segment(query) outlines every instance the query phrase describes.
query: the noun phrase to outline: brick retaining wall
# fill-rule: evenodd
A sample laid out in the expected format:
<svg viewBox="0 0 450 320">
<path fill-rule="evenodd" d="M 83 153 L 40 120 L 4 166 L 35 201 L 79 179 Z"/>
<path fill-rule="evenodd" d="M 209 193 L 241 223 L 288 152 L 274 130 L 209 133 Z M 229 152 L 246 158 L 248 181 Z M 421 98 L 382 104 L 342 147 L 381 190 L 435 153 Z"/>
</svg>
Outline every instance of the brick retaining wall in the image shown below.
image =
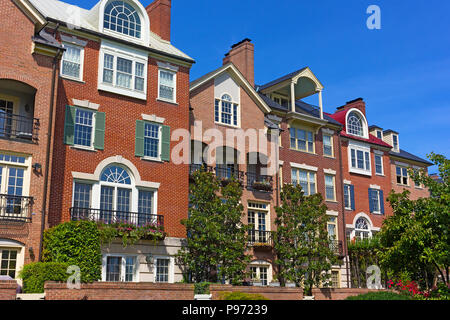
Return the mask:
<svg viewBox="0 0 450 320">
<path fill-rule="evenodd" d="M 0 300 L 15 300 L 16 298 L 17 283 L 16 281 L 4 280 L 0 280 Z"/>
<path fill-rule="evenodd" d="M 210 290 L 213 300 L 218 300 L 220 292 L 236 292 L 236 291 L 245 293 L 258 294 L 262 295 L 270 300 L 301 300 L 303 297 L 303 290 L 300 288 L 273 287 L 234 286 L 228 285 L 211 285 Z"/>
</svg>

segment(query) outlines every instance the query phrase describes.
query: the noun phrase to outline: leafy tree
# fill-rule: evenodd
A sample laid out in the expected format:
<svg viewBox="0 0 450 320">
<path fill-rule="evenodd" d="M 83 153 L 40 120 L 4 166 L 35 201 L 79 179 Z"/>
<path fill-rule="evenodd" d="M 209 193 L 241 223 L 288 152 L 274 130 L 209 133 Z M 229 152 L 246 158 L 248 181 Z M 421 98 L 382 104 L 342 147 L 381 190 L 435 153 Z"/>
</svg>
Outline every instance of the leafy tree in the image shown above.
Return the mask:
<svg viewBox="0 0 450 320">
<path fill-rule="evenodd" d="M 185 274 L 189 273 L 195 282 L 216 282 L 223 279 L 227 279 L 234 284 L 241 282 L 246 276 L 245 270 L 250 259 L 246 254 L 247 248 L 247 231 L 248 227 L 242 224 L 243 207 L 240 201 L 242 194 L 242 189 L 238 181 L 232 180 L 224 186 L 219 181 L 211 172 L 196 171 L 193 176 L 194 181 L 190 188 L 190 201 L 189 218 L 181 223 L 186 226 L 188 235 L 186 246 L 181 249 L 177 257 L 178 264 L 185 269 Z"/>
<path fill-rule="evenodd" d="M 277 258 L 276 263 L 279 268 L 279 278 L 296 283 L 299 286 L 304 285 L 306 295 L 311 295 L 313 286 L 329 285 L 330 273 L 332 264 L 336 264 L 339 260 L 331 248 L 327 228 L 328 217 L 326 214 L 327 207 L 323 202 L 322 194 L 316 194 L 306 197 L 300 185 L 294 186 L 288 184 L 284 186 L 281 196 L 282 206 L 276 208 L 277 216 L 275 221 L 277 228 L 274 237 L 274 247 L 277 254 Z"/>
<path fill-rule="evenodd" d="M 441 155 L 431 153 L 428 157 L 438 168 L 443 183 L 437 182 L 425 174 L 422 170 L 410 171 L 411 178 L 417 183 L 423 184 L 431 193 L 431 197 L 414 200 L 410 200 L 408 191 L 399 194 L 391 192 L 388 199 L 393 209 L 394 215 L 385 220 L 379 235 L 383 249 L 379 253 L 382 264 L 391 270 L 395 275 L 406 274 L 413 280 L 422 281 L 428 288 L 436 282 L 436 275 L 440 274 L 445 284 L 449 285 L 449 268 L 450 264 L 449 245 L 450 205 L 450 186 L 449 182 L 450 170 L 450 161 Z"/>
</svg>

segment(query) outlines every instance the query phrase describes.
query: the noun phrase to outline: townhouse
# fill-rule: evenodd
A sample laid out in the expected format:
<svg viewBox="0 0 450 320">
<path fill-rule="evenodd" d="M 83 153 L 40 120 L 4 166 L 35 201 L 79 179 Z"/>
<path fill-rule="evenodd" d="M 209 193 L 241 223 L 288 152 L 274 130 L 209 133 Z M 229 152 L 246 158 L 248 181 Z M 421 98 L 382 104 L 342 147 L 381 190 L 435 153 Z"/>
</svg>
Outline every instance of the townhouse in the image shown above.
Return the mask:
<svg viewBox="0 0 450 320">
<path fill-rule="evenodd" d="M 59 58 L 62 52 L 62 46 L 43 28 L 46 22 L 42 17 L 34 15 L 27 3 L 20 1 L 2 1 L 0 7 L 1 26 L 0 31 L 0 204 L 0 276 L 9 276 L 17 279 L 18 272 L 24 264 L 39 260 L 41 241 L 41 232 L 44 227 L 43 220 L 48 211 L 50 172 L 52 162 L 51 151 L 51 140 L 53 129 L 53 118 L 58 82 Z"/>
<path fill-rule="evenodd" d="M 270 170 L 270 166 L 276 168 L 277 157 L 278 129 L 267 117 L 271 110 L 254 88 L 254 46 L 248 38 L 232 46 L 223 60 L 223 66 L 190 83 L 191 127 L 191 173 L 204 167 L 213 172 L 224 183 L 233 177 L 239 181 L 243 189 L 242 202 L 246 214 L 242 222 L 253 226 L 253 230 L 249 234 L 250 253 L 253 257 L 249 267 L 253 277 L 260 279 L 264 286 L 271 282 L 274 275 L 271 231 L 275 230 L 274 220 L 276 216 L 274 209 L 276 205 L 276 170 Z M 219 136 L 223 137 L 223 143 L 217 145 L 217 141 L 206 138 L 206 131 L 210 131 L 214 128 Z M 264 139 L 257 139 L 261 133 Z M 236 140 L 241 140 L 244 144 L 239 144 Z M 275 135 L 270 135 L 273 128 Z"/>
<path fill-rule="evenodd" d="M 35 37 L 42 49 L 35 48 L 48 54 L 59 48 L 63 53 L 56 67 L 56 93 L 53 141 L 51 159 L 55 164 L 50 171 L 52 180 L 48 196 L 48 209 L 45 228 L 72 220 L 91 220 L 106 223 L 126 222 L 136 226 L 153 225 L 164 228 L 167 238 L 155 244 L 150 241 L 143 241 L 132 247 L 124 248 L 119 242 L 103 246 L 102 281 L 178 282 L 182 280 L 181 272 L 174 263 L 174 256 L 186 235 L 180 221 L 188 216 L 188 165 L 175 165 L 171 159 L 171 132 L 178 129 L 189 130 L 189 71 L 194 60 L 173 46 L 170 41 L 171 0 L 156 0 L 145 8 L 136 0 L 117 1 L 101 0 L 91 9 L 87 10 L 59 1 L 18 0 L 14 4 L 7 0 L 8 11 L 1 10 L 6 19 L 18 19 L 26 27 L 23 35 L 17 38 L 18 22 L 11 23 L 10 36 L 1 38 L 12 47 L 7 56 L 12 70 L 6 72 L 2 62 L 2 77 L 9 79 L 1 86 L 23 94 L 20 100 L 1 100 L 10 110 L 4 115 L 5 136 L 26 139 L 23 147 L 17 142 L 6 141 L 0 158 L 5 162 L 5 188 L 11 190 L 11 196 L 17 196 L 21 201 L 5 196 L 5 202 L 11 203 L 6 211 L 7 216 L 26 206 L 26 195 L 38 198 L 36 209 L 41 210 L 43 176 L 36 173 L 46 169 L 46 143 L 52 74 L 52 57 L 31 55 L 31 41 L 36 29 L 42 29 L 40 38 Z M 40 214 L 32 217 L 35 237 L 40 238 Z M 13 46 L 20 49 L 20 60 L 13 60 L 12 51 Z M 19 130 L 19 116 L 28 119 L 27 127 Z M 33 129 L 40 123 L 39 140 Z M 21 215 L 28 219 L 32 216 L 23 209 Z M 23 13 L 39 22 L 33 25 Z M 37 255 L 39 245 L 32 242 Z M 8 152 L 14 144 L 14 153 Z M 18 72 L 23 63 L 23 72 Z M 26 167 L 20 171 L 16 167 Z"/>
</svg>

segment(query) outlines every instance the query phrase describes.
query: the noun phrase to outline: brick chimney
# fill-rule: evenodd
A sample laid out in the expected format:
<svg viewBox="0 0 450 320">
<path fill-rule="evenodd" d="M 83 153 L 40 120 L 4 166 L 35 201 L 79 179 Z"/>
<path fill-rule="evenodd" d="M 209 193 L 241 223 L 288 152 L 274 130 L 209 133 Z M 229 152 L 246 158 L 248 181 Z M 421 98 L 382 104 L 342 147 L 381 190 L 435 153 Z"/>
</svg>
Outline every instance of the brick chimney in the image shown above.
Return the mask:
<svg viewBox="0 0 450 320">
<path fill-rule="evenodd" d="M 171 14 L 171 0 L 156 0 L 147 6 L 146 10 L 149 16 L 150 22 L 150 30 L 161 37 L 161 38 L 165 40 L 170 41 Z"/>
<path fill-rule="evenodd" d="M 338 111 L 351 109 L 352 108 L 356 108 L 358 109 L 366 116 L 365 102 L 364 102 L 363 98 L 359 98 L 346 102 L 346 104 L 345 105 L 337 108 Z"/>
<path fill-rule="evenodd" d="M 230 62 L 232 62 L 239 70 L 249 82 L 254 87 L 254 44 L 252 44 L 250 39 L 246 38 L 240 42 L 233 45 L 230 50 L 225 56 L 223 60 L 224 65 Z"/>
</svg>

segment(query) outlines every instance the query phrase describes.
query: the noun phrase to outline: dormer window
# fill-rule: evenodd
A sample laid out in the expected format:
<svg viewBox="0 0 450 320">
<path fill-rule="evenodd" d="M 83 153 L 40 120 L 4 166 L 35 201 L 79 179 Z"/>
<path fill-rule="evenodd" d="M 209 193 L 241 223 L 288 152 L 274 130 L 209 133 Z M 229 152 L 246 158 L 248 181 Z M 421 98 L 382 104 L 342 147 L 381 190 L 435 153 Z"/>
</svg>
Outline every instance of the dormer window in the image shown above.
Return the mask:
<svg viewBox="0 0 450 320">
<path fill-rule="evenodd" d="M 347 132 L 350 134 L 363 137 L 364 135 L 363 120 L 360 115 L 356 112 L 352 111 L 349 115 L 347 121 Z"/>
<path fill-rule="evenodd" d="M 105 7 L 104 16 L 104 28 L 124 35 L 136 38 L 141 38 L 141 20 L 139 16 L 138 11 L 125 1 L 112 1 Z"/>
<path fill-rule="evenodd" d="M 398 151 L 399 149 L 398 137 L 397 135 L 393 135 L 393 147 L 395 151 Z"/>
</svg>

